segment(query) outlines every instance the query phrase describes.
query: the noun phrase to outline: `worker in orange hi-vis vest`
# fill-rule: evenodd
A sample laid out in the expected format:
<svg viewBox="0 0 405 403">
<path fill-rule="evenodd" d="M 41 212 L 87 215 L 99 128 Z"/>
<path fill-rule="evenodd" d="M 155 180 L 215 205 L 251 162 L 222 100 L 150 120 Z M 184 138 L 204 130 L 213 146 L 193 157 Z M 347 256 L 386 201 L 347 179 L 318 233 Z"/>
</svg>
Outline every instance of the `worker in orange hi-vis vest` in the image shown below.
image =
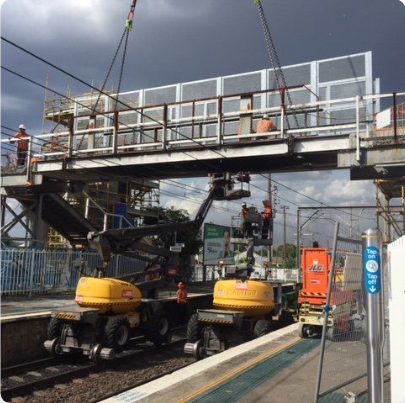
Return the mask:
<svg viewBox="0 0 405 403">
<path fill-rule="evenodd" d="M 15 134 L 14 138 L 10 141 L 18 141 L 17 146 L 17 165 L 19 166 L 23 166 L 25 165 L 28 152 L 28 144 L 29 136 L 27 132 L 26 134 L 26 129 L 25 125 L 21 124 L 19 127 L 19 132 Z"/>
<path fill-rule="evenodd" d="M 264 200 L 263 203 L 264 207 L 264 211 L 262 216 L 263 218 L 262 237 L 262 239 L 267 239 L 268 237 L 268 232 L 270 228 L 270 221 L 272 217 L 272 207 L 269 200 Z"/>
<path fill-rule="evenodd" d="M 264 223 L 267 223 L 267 226 L 270 221 L 270 219 L 272 216 L 272 207 L 269 201 L 268 200 L 264 200 L 263 203 L 265 209 L 263 215 L 263 219 Z"/>
<path fill-rule="evenodd" d="M 265 114 L 262 119 L 258 122 L 257 127 L 257 131 L 255 131 L 259 134 L 262 133 L 266 133 L 276 129 L 276 125 L 270 120 L 268 115 L 266 114 Z M 262 138 L 263 140 L 263 137 L 258 137 L 258 139 Z"/>
<path fill-rule="evenodd" d="M 178 288 L 179 288 L 176 294 L 177 298 L 178 310 L 178 322 L 181 323 L 186 323 L 188 314 L 188 294 L 186 286 L 183 282 L 179 282 L 178 284 Z"/>
</svg>

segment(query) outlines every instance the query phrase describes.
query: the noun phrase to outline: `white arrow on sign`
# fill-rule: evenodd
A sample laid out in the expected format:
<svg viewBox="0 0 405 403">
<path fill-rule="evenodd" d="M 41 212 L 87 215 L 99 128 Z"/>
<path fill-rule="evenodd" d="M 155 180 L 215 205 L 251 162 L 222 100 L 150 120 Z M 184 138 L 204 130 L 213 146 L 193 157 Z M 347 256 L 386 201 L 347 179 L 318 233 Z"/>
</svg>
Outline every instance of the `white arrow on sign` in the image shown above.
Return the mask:
<svg viewBox="0 0 405 403">
<path fill-rule="evenodd" d="M 373 285 L 371 288 L 370 286 L 370 290 L 373 294 L 376 290 L 376 289 Z"/>
</svg>

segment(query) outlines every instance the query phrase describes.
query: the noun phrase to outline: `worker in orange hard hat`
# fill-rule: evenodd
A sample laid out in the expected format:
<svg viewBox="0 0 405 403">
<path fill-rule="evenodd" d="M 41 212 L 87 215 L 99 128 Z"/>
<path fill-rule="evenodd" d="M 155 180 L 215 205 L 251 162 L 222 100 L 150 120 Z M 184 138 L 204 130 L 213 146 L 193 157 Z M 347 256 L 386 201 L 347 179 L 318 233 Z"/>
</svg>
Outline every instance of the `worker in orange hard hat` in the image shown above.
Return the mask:
<svg viewBox="0 0 405 403">
<path fill-rule="evenodd" d="M 183 282 L 179 282 L 178 285 L 178 290 L 176 294 L 177 298 L 178 310 L 178 320 L 179 324 L 182 323 L 186 322 L 188 314 L 188 294 L 186 286 Z"/>
</svg>

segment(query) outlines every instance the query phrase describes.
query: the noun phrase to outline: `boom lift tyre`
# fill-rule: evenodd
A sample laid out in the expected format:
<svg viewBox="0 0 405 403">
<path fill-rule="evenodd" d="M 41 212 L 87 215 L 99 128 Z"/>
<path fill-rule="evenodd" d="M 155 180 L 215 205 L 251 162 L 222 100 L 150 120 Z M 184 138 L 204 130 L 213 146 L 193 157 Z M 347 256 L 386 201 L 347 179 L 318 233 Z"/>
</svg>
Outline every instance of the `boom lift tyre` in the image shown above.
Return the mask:
<svg viewBox="0 0 405 403">
<path fill-rule="evenodd" d="M 203 331 L 203 327 L 201 323 L 198 320 L 198 314 L 194 313 L 190 318 L 187 327 L 187 341 L 190 343 L 194 343 L 201 339 Z"/>
<path fill-rule="evenodd" d="M 61 336 L 62 329 L 63 325 L 63 321 L 61 319 L 57 318 L 52 318 L 48 326 L 47 332 L 47 336 L 49 340 L 52 340 L 57 338 Z"/>
<path fill-rule="evenodd" d="M 253 333 L 255 337 L 258 338 L 263 336 L 267 334 L 271 331 L 271 322 L 270 320 L 266 320 L 260 319 L 256 322 Z"/>
<path fill-rule="evenodd" d="M 170 324 L 169 317 L 165 314 L 162 313 L 155 316 L 151 316 L 149 320 L 146 332 L 146 336 L 153 342 L 156 347 L 160 347 L 164 344 L 170 342 Z"/>
<path fill-rule="evenodd" d="M 116 317 L 107 322 L 105 328 L 106 346 L 116 349 L 121 349 L 126 345 L 129 340 L 130 336 L 130 328 L 129 323 L 127 319 L 122 317 Z"/>
</svg>

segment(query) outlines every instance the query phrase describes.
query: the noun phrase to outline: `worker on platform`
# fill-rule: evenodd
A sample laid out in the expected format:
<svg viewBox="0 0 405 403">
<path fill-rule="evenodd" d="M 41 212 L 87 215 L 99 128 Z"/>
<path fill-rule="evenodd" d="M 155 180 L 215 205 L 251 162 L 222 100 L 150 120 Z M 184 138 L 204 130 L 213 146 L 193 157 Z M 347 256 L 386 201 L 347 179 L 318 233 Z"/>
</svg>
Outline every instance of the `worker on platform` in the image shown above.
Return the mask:
<svg viewBox="0 0 405 403">
<path fill-rule="evenodd" d="M 14 138 L 10 141 L 17 141 L 18 139 L 17 148 L 17 165 L 20 166 L 25 166 L 28 150 L 29 136 L 26 132 L 26 128 L 24 124 L 20 124 L 19 128 L 19 132 L 15 134 Z"/>
<path fill-rule="evenodd" d="M 187 289 L 185 283 L 179 281 L 178 286 L 178 290 L 176 294 L 177 299 L 178 311 L 178 322 L 181 323 L 186 323 L 186 322 L 188 318 L 188 294 Z"/>
<path fill-rule="evenodd" d="M 271 204 L 269 200 L 264 200 L 263 202 L 264 208 L 263 216 L 262 214 L 263 220 L 262 239 L 268 239 L 268 233 L 270 226 L 270 221 L 272 217 L 273 211 L 272 213 L 272 208 Z"/>
<path fill-rule="evenodd" d="M 241 211 L 238 215 L 242 218 L 241 219 L 242 236 L 245 237 L 246 237 L 247 233 L 247 228 L 246 219 L 246 215 L 249 211 L 248 207 L 247 207 L 246 203 L 243 203 L 241 207 Z"/>
<path fill-rule="evenodd" d="M 259 134 L 263 133 L 267 133 L 271 131 L 276 130 L 276 126 L 273 121 L 270 120 L 268 115 L 266 114 L 264 114 L 262 119 L 258 122 L 257 127 L 257 131 L 255 131 Z M 264 139 L 264 137 L 259 137 L 256 139 Z"/>
</svg>

